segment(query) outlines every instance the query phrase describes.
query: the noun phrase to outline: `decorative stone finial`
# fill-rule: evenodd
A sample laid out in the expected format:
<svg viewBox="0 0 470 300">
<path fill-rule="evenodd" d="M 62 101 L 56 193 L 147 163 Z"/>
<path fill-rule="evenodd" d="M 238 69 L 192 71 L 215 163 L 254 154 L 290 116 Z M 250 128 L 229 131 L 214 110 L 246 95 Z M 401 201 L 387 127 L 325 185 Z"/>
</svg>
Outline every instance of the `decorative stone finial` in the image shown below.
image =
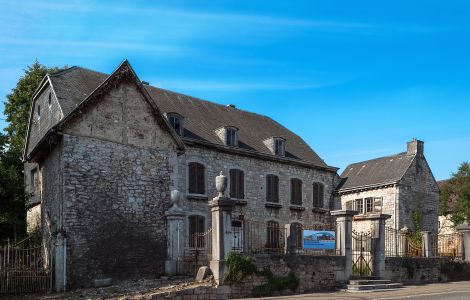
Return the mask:
<svg viewBox="0 0 470 300">
<path fill-rule="evenodd" d="M 227 177 L 223 175 L 223 172 L 221 171 L 219 176 L 216 177 L 216 188 L 219 194 L 218 196 L 221 197 L 223 197 L 227 186 Z"/>
<path fill-rule="evenodd" d="M 179 205 L 180 196 L 180 192 L 177 190 L 172 190 L 171 193 L 170 198 L 172 205 L 171 209 L 177 209 L 179 208 L 178 203 Z"/>
</svg>

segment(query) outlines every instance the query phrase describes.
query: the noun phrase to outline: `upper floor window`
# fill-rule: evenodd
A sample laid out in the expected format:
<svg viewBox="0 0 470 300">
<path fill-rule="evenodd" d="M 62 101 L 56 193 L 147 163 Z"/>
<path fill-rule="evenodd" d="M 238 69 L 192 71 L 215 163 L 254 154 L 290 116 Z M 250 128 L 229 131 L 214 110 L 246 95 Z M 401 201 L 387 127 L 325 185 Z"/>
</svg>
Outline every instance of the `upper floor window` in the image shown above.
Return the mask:
<svg viewBox="0 0 470 300">
<path fill-rule="evenodd" d="M 244 173 L 242 170 L 236 169 L 231 169 L 230 172 L 230 197 L 240 199 L 244 199 Z"/>
<path fill-rule="evenodd" d="M 230 127 L 226 128 L 226 133 L 225 131 L 226 137 L 226 145 L 229 146 L 236 146 L 237 144 L 237 136 L 236 138 L 237 131 L 235 128 L 231 128 Z"/>
<path fill-rule="evenodd" d="M 182 136 L 183 134 L 183 117 L 175 113 L 170 113 L 166 115 L 169 122 L 174 129 L 178 135 Z"/>
<path fill-rule="evenodd" d="M 274 151 L 275 155 L 284 156 L 285 154 L 285 142 L 284 140 L 280 138 L 276 138 L 275 140 L 274 138 Z"/>
<path fill-rule="evenodd" d="M 51 106 L 52 102 L 52 97 L 51 92 L 49 92 L 48 97 L 48 105 Z"/>
<path fill-rule="evenodd" d="M 38 103 L 37 108 L 37 115 L 39 119 L 41 115 L 41 107 Z"/>
<path fill-rule="evenodd" d="M 324 186 L 322 183 L 316 182 L 314 183 L 313 184 L 313 207 L 318 208 L 323 208 L 324 204 Z"/>
<path fill-rule="evenodd" d="M 355 200 L 354 201 L 354 205 L 353 209 L 356 211 L 358 211 L 358 214 L 362 214 L 364 212 L 363 209 L 363 199 L 357 199 Z"/>
<path fill-rule="evenodd" d="M 188 164 L 188 193 L 193 194 L 205 194 L 205 169 L 204 165 L 196 162 L 192 162 Z"/>
<path fill-rule="evenodd" d="M 204 216 L 196 215 L 193 215 L 189 216 L 189 247 L 193 248 L 197 248 L 204 247 L 205 245 L 205 218 Z"/>
<path fill-rule="evenodd" d="M 296 178 L 292 178 L 291 181 L 291 204 L 298 205 L 302 205 L 302 182 L 301 180 Z"/>
<path fill-rule="evenodd" d="M 273 202 L 278 203 L 279 201 L 279 177 L 275 175 L 266 175 L 266 200 L 269 202 Z"/>
<path fill-rule="evenodd" d="M 35 168 L 30 171 L 30 190 L 34 191 L 36 189 L 37 181 L 37 168 Z"/>
<path fill-rule="evenodd" d="M 373 198 L 371 197 L 367 198 L 365 198 L 364 205 L 365 209 L 365 213 L 372 212 L 373 212 L 374 208 L 374 205 Z"/>
</svg>

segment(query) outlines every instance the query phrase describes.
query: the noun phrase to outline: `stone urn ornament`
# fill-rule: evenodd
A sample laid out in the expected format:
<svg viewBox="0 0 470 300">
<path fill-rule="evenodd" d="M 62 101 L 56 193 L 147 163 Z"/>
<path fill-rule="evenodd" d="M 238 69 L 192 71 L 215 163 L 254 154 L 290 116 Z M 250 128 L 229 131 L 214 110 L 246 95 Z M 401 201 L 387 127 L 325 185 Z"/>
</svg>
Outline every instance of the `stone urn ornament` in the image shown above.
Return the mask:
<svg viewBox="0 0 470 300">
<path fill-rule="evenodd" d="M 227 177 L 223 175 L 223 172 L 221 171 L 219 176 L 216 176 L 216 188 L 219 194 L 218 196 L 221 197 L 223 197 L 226 189 L 227 187 Z"/>
<path fill-rule="evenodd" d="M 179 209 L 179 202 L 181 194 L 180 194 L 179 190 L 175 190 L 177 189 L 173 190 L 172 190 L 170 194 L 170 198 L 172 206 L 171 209 Z"/>
</svg>

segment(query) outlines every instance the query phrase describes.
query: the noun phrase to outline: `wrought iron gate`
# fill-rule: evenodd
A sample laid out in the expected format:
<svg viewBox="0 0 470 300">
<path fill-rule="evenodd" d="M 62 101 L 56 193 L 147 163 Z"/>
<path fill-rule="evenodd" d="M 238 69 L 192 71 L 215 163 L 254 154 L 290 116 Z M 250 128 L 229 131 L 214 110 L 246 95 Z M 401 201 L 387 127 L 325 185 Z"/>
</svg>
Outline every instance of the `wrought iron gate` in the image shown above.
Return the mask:
<svg viewBox="0 0 470 300">
<path fill-rule="evenodd" d="M 208 231 L 192 234 L 189 238 L 189 242 L 188 246 L 184 252 L 185 272 L 188 275 L 195 275 L 200 267 L 204 266 L 208 266 L 210 261 L 212 257 L 212 228 L 206 230 Z"/>
<path fill-rule="evenodd" d="M 8 240 L 2 245 L 0 245 L 0 294 L 11 294 L 40 293 L 51 292 L 53 285 L 53 268 L 52 255 L 50 247 L 43 247 L 40 240 L 31 237 L 17 243 L 13 243 Z"/>
<path fill-rule="evenodd" d="M 372 241 L 372 232 L 357 232 L 353 230 L 352 233 L 352 269 L 353 275 L 364 277 L 372 275 L 373 271 L 373 264 Z"/>
</svg>

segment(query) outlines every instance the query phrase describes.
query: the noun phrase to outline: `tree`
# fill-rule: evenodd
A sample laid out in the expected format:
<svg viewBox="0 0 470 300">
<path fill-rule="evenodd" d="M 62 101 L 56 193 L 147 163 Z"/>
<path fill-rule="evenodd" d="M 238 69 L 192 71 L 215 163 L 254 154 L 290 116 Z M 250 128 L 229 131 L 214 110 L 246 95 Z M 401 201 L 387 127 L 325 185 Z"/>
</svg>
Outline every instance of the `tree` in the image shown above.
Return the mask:
<svg viewBox="0 0 470 300">
<path fill-rule="evenodd" d="M 25 141 L 28 120 L 32 97 L 44 76 L 48 73 L 52 73 L 62 70 L 58 67 L 48 68 L 35 61 L 32 65 L 27 67 L 24 74 L 19 80 L 6 99 L 4 112 L 6 116 L 7 126 L 4 130 L 6 134 L 0 133 L 0 239 L 11 238 L 15 238 L 25 234 L 25 206 L 28 196 L 25 190 L 22 157 L 22 153 Z"/>
<path fill-rule="evenodd" d="M 470 164 L 467 162 L 463 162 L 459 167 L 457 172 L 452 174 L 452 177 L 445 184 L 442 188 L 440 197 L 441 211 L 449 211 L 449 203 L 455 202 L 455 205 L 452 211 L 451 221 L 456 225 L 463 223 L 465 221 L 470 222 Z"/>
</svg>

